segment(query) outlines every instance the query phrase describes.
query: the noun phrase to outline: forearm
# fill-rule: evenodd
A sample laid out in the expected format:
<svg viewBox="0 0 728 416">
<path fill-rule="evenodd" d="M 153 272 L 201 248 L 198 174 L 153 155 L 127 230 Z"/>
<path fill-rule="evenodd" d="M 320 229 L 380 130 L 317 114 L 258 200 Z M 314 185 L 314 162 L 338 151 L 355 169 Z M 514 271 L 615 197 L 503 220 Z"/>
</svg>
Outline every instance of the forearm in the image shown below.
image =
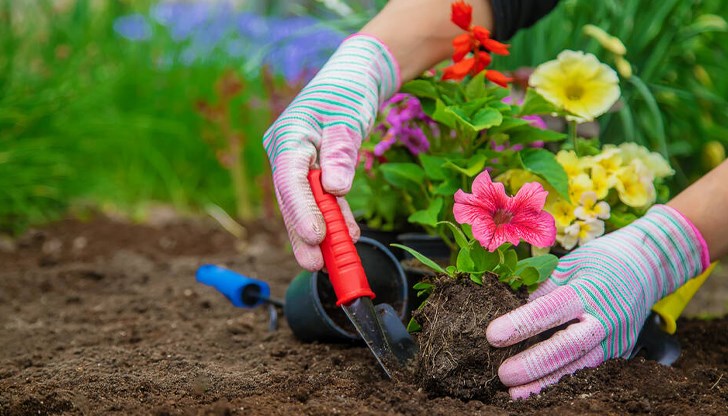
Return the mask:
<svg viewBox="0 0 728 416">
<path fill-rule="evenodd" d="M 711 261 L 715 261 L 728 255 L 728 214 L 726 210 L 728 206 L 728 161 L 726 161 L 682 192 L 667 204 L 681 213 L 686 217 L 698 228 L 706 242 L 711 256 Z"/>
<path fill-rule="evenodd" d="M 450 6 L 453 0 L 391 0 L 374 19 L 373 19 L 359 32 L 371 35 L 379 39 L 387 45 L 400 66 L 402 82 L 411 80 L 426 70 L 449 57 L 452 53 L 452 39 L 463 31 L 450 21 Z M 490 30 L 494 26 L 490 0 L 475 0 L 469 2 L 473 8 L 473 24 L 485 27 Z"/>
</svg>

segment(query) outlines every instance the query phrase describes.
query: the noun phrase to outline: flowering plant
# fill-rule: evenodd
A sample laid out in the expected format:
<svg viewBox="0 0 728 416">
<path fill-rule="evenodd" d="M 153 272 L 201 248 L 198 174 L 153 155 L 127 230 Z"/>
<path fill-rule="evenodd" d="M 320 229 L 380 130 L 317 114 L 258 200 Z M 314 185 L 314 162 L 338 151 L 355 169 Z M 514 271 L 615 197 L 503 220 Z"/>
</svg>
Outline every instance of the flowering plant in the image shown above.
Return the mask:
<svg viewBox="0 0 728 416">
<path fill-rule="evenodd" d="M 545 129 L 541 119 L 522 112 L 509 96 L 509 92 L 505 87 L 510 79 L 498 71 L 488 70 L 491 53 L 508 54 L 508 46 L 489 38 L 490 34 L 485 28 L 471 25 L 471 9 L 461 1 L 452 5 L 452 20 L 466 32 L 454 39 L 454 64 L 441 71 L 433 71 L 405 84 L 400 93 L 385 102 L 380 112 L 378 123 L 370 137 L 362 143 L 360 170 L 349 198 L 352 208 L 370 227 L 387 230 L 405 228 L 407 223 L 414 224 L 433 234 L 439 234 L 455 251 L 456 245 L 443 221 L 454 221 L 452 197 L 458 189 L 469 187 L 476 176 L 485 169 L 501 172 L 509 168 L 520 168 L 542 174 L 545 181 L 565 191 L 566 176 L 555 171 L 559 166 L 552 153 L 536 147 L 565 138 L 565 134 Z M 549 167 L 557 173 L 549 174 Z"/>
<path fill-rule="evenodd" d="M 516 289 L 524 286 L 531 290 L 550 276 L 558 261 L 554 254 L 563 254 L 611 230 L 625 226 L 643 214 L 654 202 L 668 198 L 662 180 L 674 173 L 663 156 L 633 143 L 601 146 L 596 138 L 588 140 L 577 136 L 578 124 L 593 121 L 610 110 L 620 98 L 619 75 L 593 55 L 578 51 L 563 51 L 556 59 L 539 65 L 529 77 L 526 92 L 519 95 L 505 88 L 511 79 L 502 73 L 489 70 L 490 53 L 508 55 L 508 46 L 491 39 L 488 30 L 472 25 L 469 6 L 459 1 L 452 5 L 452 21 L 466 32 L 454 39 L 453 63 L 439 74 L 434 71 L 404 85 L 401 92 L 384 104 L 376 130 L 362 146 L 360 170 L 350 204 L 369 225 L 380 226 L 406 221 L 424 228 L 427 232 L 439 235 L 452 248 L 451 266 L 443 267 L 407 247 L 399 246 L 440 273 L 455 276 L 463 273 L 479 284 L 485 273 L 493 273 Z M 568 121 L 568 134 L 547 129 L 542 117 L 555 117 Z M 426 292 L 429 284 L 421 282 L 416 288 Z M 521 242 L 530 244 L 525 251 Z"/>
</svg>

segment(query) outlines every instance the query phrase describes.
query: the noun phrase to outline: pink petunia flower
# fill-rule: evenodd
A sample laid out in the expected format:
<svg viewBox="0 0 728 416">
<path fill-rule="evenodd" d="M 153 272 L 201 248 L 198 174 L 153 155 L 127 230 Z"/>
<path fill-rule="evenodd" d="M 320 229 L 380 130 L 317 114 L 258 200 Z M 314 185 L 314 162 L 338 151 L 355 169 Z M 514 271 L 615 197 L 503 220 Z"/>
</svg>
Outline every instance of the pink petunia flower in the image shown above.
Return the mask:
<svg viewBox="0 0 728 416">
<path fill-rule="evenodd" d="M 493 183 L 488 172 L 484 171 L 477 176 L 473 183 L 471 195 L 459 189 L 454 196 L 455 201 L 453 212 L 456 220 L 461 224 L 466 223 L 471 225 L 473 235 L 483 247 L 492 252 L 507 241 L 517 246 L 522 239 L 537 247 L 548 247 L 554 243 L 556 235 L 555 220 L 551 214 L 543 210 L 548 192 L 537 182 L 526 183 L 513 198 L 506 194 L 503 183 Z"/>
</svg>

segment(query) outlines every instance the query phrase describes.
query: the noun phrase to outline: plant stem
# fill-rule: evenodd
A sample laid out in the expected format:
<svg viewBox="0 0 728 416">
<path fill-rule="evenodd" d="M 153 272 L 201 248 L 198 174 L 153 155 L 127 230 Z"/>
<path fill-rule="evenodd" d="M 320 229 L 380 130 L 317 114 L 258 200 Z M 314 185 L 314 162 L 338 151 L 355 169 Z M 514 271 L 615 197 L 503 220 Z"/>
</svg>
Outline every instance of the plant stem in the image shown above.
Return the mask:
<svg viewBox="0 0 728 416">
<path fill-rule="evenodd" d="M 577 122 L 574 120 L 569 120 L 568 125 L 569 135 L 572 141 L 574 149 L 574 152 L 578 158 L 579 154 L 577 143 Z"/>
</svg>

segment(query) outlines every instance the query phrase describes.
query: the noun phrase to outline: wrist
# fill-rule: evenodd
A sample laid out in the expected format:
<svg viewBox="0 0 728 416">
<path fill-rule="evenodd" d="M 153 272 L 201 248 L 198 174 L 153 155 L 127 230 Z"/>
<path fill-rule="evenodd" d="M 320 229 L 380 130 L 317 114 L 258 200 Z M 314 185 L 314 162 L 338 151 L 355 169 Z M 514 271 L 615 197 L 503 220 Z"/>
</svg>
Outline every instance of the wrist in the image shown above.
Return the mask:
<svg viewBox="0 0 728 416">
<path fill-rule="evenodd" d="M 709 260 L 703 238 L 694 226 L 681 214 L 673 208 L 663 205 L 655 205 L 641 218 L 623 229 L 626 237 L 636 244 L 635 250 L 639 252 L 647 252 L 641 262 L 643 267 L 652 269 L 652 275 L 656 278 L 657 300 L 672 292 L 689 280 L 701 274 L 709 265 Z"/>
<path fill-rule="evenodd" d="M 391 0 L 377 16 L 361 29 L 360 33 L 371 35 L 379 39 L 390 48 L 392 54 L 401 66 L 401 76 L 403 82 L 409 81 L 452 55 L 453 51 L 452 41 L 455 36 L 462 34 L 463 30 L 450 21 L 450 15 L 452 0 Z M 490 30 L 493 26 L 493 19 L 490 1 L 482 0 L 471 2 L 473 9 L 473 24 L 484 27 Z M 403 24 L 402 20 L 404 15 L 408 21 Z"/>
<path fill-rule="evenodd" d="M 380 101 L 383 101 L 390 97 L 400 89 L 402 82 L 400 64 L 390 49 L 389 46 L 376 36 L 364 33 L 354 33 L 346 38 L 342 43 L 340 49 L 346 51 L 350 49 L 356 53 L 356 51 L 365 50 L 371 54 L 371 60 L 375 83 L 379 86 Z"/>
<path fill-rule="evenodd" d="M 707 269 L 710 265 L 710 252 L 708 246 L 702 234 L 695 224 L 684 214 L 674 207 L 667 205 L 660 205 L 659 207 L 670 212 L 674 217 L 682 226 L 682 227 L 688 231 L 687 235 L 692 241 L 697 248 L 699 253 L 700 263 L 702 268 L 701 273 Z"/>
</svg>

